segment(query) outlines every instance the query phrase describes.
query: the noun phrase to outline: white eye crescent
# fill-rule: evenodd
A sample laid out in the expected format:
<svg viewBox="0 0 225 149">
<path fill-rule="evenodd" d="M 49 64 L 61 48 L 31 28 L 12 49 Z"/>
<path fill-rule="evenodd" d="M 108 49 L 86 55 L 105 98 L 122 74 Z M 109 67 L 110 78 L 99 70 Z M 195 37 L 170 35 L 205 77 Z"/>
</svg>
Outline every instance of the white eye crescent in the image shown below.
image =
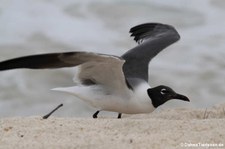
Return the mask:
<svg viewBox="0 0 225 149">
<path fill-rule="evenodd" d="M 167 90 L 163 88 L 163 90 L 162 88 L 160 92 L 163 96 L 165 94 Z"/>
</svg>

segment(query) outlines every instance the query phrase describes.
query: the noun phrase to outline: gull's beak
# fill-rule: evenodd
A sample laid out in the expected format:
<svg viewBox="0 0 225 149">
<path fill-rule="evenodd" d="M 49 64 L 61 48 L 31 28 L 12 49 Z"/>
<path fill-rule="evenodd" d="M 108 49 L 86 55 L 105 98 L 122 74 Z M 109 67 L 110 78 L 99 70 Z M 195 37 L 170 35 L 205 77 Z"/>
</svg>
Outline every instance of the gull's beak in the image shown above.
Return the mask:
<svg viewBox="0 0 225 149">
<path fill-rule="evenodd" d="M 185 101 L 190 102 L 189 98 L 185 96 L 180 94 L 177 94 L 172 97 L 175 99 L 179 99 Z"/>
</svg>

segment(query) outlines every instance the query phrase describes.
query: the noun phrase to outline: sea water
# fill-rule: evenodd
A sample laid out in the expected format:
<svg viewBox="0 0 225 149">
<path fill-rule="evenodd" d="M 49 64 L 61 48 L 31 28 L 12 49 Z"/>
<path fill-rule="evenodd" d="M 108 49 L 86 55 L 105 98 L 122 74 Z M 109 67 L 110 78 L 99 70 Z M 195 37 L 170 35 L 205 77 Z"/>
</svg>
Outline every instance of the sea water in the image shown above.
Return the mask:
<svg viewBox="0 0 225 149">
<path fill-rule="evenodd" d="M 181 40 L 167 48 L 151 61 L 149 74 L 150 78 L 149 82 L 152 87 L 163 84 L 171 87 L 178 92 L 188 96 L 192 102 L 188 103 L 176 100 L 167 102 L 162 108 L 179 107 L 200 107 L 204 108 L 225 102 L 225 19 L 225 0 L 171 0 L 162 1 L 152 0 L 113 0 L 95 0 L 97 1 L 87 0 L 82 1 L 74 0 L 69 0 L 65 1 L 57 0 L 40 0 L 36 1 L 20 0 L 0 0 L 0 61 L 20 56 L 43 53 L 56 52 L 81 51 L 88 51 L 108 54 L 121 55 L 128 50 L 137 45 L 130 36 L 128 32 L 131 27 L 142 23 L 151 22 L 158 22 L 173 25 L 178 31 L 181 36 Z M 73 96 L 61 93 L 50 91 L 51 88 L 69 86 L 75 85 L 72 80 L 75 70 L 71 68 L 64 68 L 56 70 L 13 70 L 0 72 L 0 117 L 17 116 L 44 115 L 59 104 L 64 102 L 64 107 L 55 113 L 55 115 L 62 116 L 90 116 L 95 110 Z"/>
</svg>

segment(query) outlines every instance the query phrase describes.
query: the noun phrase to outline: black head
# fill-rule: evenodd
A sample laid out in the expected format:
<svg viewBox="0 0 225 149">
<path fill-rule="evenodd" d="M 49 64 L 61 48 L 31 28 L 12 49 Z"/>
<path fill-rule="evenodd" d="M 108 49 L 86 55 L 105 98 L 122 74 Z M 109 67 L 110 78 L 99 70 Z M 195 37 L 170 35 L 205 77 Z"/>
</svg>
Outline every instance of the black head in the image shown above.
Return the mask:
<svg viewBox="0 0 225 149">
<path fill-rule="evenodd" d="M 162 85 L 152 88 L 150 88 L 147 90 L 148 94 L 152 101 L 153 106 L 156 108 L 161 105 L 168 101 L 168 100 L 175 99 L 186 101 L 190 102 L 188 101 L 191 101 L 185 96 L 177 93 L 170 88 L 166 86 Z"/>
</svg>

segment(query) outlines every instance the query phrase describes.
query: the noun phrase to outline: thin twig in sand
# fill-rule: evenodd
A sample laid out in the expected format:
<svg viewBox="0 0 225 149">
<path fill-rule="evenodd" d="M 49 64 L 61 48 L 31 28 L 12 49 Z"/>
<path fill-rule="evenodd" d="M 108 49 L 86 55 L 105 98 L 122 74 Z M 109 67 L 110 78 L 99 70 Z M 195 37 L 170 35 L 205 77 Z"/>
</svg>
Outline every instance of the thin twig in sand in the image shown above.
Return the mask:
<svg viewBox="0 0 225 149">
<path fill-rule="evenodd" d="M 58 109 L 64 105 L 62 104 L 59 105 L 49 113 L 42 117 L 44 119 L 46 119 L 50 116 Z"/>
<path fill-rule="evenodd" d="M 204 113 L 203 119 L 207 119 L 209 116 L 209 112 L 207 112 L 207 107 Z"/>
<path fill-rule="evenodd" d="M 223 107 L 223 111 L 225 117 L 225 109 Z"/>
</svg>

